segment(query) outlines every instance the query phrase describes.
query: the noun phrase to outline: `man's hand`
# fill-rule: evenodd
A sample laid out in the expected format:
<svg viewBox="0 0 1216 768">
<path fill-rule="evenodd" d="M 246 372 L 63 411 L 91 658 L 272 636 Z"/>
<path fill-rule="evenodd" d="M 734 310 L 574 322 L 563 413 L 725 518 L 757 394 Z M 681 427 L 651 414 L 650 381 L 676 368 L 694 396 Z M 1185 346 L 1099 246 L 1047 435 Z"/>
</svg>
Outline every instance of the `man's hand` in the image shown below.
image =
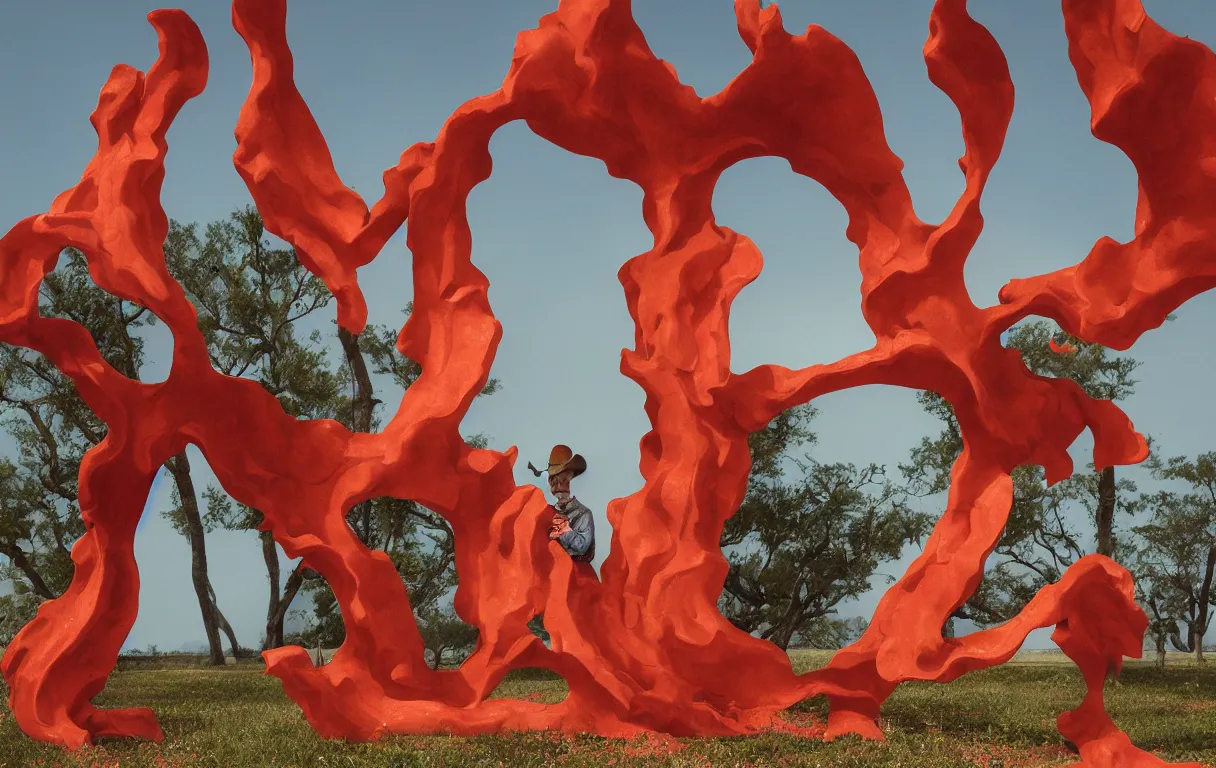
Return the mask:
<svg viewBox="0 0 1216 768">
<path fill-rule="evenodd" d="M 549 539 L 554 540 L 571 530 L 568 519 L 560 516 L 555 516 L 550 527 Z"/>
</svg>

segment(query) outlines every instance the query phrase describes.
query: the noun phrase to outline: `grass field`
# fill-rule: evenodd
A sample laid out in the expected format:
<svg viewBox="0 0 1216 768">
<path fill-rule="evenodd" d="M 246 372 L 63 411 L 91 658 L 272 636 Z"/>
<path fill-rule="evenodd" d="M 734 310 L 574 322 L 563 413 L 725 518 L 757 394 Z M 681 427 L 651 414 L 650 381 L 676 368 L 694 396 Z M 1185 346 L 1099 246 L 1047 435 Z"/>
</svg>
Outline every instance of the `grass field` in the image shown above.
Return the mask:
<svg viewBox="0 0 1216 768">
<path fill-rule="evenodd" d="M 157 712 L 166 737 L 162 744 L 114 741 L 74 754 L 29 740 L 20 732 L 7 709 L 7 690 L 0 686 L 0 768 L 40 766 L 141 767 L 196 766 L 394 766 L 614 766 L 790 766 L 857 768 L 888 766 L 935 768 L 1003 768 L 1064 765 L 1076 761 L 1055 730 L 1055 715 L 1078 704 L 1083 689 L 1080 675 L 1060 655 L 1028 654 L 1003 667 L 971 675 L 948 685 L 916 684 L 902 685 L 885 705 L 882 725 L 888 743 L 868 743 L 849 737 L 829 744 L 780 734 L 734 739 L 689 739 L 678 747 L 662 739 L 624 741 L 543 733 L 457 738 L 447 736 L 395 737 L 374 745 L 323 741 L 310 730 L 298 709 L 284 696 L 277 680 L 261 674 L 261 664 L 248 663 L 224 668 L 149 668 L 148 664 L 122 663 L 97 701 L 99 706 L 152 706 Z M 1107 683 L 1107 705 L 1113 716 L 1137 744 L 1171 760 L 1216 764 L 1216 665 L 1201 669 L 1181 661 L 1160 672 L 1145 664 L 1129 662 L 1120 680 Z M 565 682 L 539 670 L 524 670 L 506 679 L 494 695 L 558 701 L 566 694 Z M 793 709 L 788 717 L 803 723 L 825 714 L 819 700 L 810 700 Z M 794 666 L 802 671 L 827 662 L 827 653 L 793 652 Z"/>
</svg>

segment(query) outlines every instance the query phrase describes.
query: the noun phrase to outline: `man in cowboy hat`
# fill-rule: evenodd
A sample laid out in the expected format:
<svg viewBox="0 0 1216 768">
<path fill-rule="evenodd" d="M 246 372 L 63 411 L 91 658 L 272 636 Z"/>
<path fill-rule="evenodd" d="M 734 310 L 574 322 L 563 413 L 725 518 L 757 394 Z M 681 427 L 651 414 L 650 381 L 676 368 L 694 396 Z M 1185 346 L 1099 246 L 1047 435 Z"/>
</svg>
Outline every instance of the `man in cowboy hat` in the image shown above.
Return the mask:
<svg viewBox="0 0 1216 768">
<path fill-rule="evenodd" d="M 586 471 L 587 465 L 585 459 L 564 445 L 556 445 L 551 451 L 548 468 L 549 486 L 556 499 L 554 506 L 556 513 L 550 528 L 549 538 L 557 541 L 575 562 L 590 563 L 594 557 L 594 528 L 593 515 L 588 508 L 570 494 L 570 480 Z M 529 463 L 529 467 L 538 477 L 541 473 Z"/>
</svg>

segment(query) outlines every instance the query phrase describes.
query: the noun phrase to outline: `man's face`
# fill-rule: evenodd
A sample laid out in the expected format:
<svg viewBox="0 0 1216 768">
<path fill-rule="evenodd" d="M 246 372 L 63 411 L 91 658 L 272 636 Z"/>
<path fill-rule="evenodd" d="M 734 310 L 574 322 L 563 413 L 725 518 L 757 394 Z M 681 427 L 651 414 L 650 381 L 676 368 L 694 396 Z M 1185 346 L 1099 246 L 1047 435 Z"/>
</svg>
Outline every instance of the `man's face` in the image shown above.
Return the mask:
<svg viewBox="0 0 1216 768">
<path fill-rule="evenodd" d="M 558 474 L 550 476 L 549 481 L 550 490 L 555 496 L 559 497 L 568 496 L 570 491 L 570 482 L 572 478 L 572 472 L 567 470 Z"/>
</svg>

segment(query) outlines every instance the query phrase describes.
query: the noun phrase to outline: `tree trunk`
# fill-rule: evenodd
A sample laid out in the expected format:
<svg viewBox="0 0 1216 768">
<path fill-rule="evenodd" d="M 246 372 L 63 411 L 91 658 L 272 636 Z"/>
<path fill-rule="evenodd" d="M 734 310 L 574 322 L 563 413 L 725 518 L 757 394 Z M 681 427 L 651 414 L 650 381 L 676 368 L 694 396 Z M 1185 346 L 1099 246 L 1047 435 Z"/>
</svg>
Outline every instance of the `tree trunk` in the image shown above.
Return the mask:
<svg viewBox="0 0 1216 768">
<path fill-rule="evenodd" d="M 209 592 L 215 612 L 218 628 L 226 635 L 229 640 L 234 660 L 240 660 L 245 654 L 239 643 L 231 626 L 218 607 L 218 605 L 213 588 Z"/>
<path fill-rule="evenodd" d="M 349 367 L 355 380 L 356 391 L 352 402 L 352 431 L 363 432 L 371 432 L 371 420 L 374 403 L 373 390 L 368 370 L 358 343 L 358 337 L 339 327 L 338 335 Z"/>
<path fill-rule="evenodd" d="M 217 606 L 215 610 L 218 624 L 220 629 L 227 637 L 230 643 L 232 653 L 234 660 L 238 660 L 246 655 L 244 651 L 237 641 L 234 631 L 229 623 Z"/>
<path fill-rule="evenodd" d="M 770 641 L 772 642 L 784 651 L 787 651 L 790 643 L 796 626 L 794 622 L 787 622 L 782 626 L 770 637 Z"/>
<path fill-rule="evenodd" d="M 291 604 L 305 580 L 305 569 L 302 562 L 295 567 L 280 591 L 281 572 L 276 544 L 271 533 L 267 531 L 259 531 L 264 559 L 267 569 L 269 584 L 269 597 L 264 639 L 262 644 L 263 651 L 284 646 L 284 632 L 285 620 Z"/>
<path fill-rule="evenodd" d="M 216 614 L 218 610 L 213 600 L 213 594 L 209 580 L 204 530 L 186 451 L 184 449 L 165 463 L 174 478 L 180 500 L 181 508 L 186 521 L 186 531 L 191 551 L 191 576 L 201 612 L 209 649 L 210 663 L 216 666 L 225 665 L 225 658 L 220 639 Z"/>
<path fill-rule="evenodd" d="M 267 650 L 280 647 L 282 643 L 280 626 L 277 622 L 280 602 L 280 568 L 277 547 L 270 531 L 259 531 L 264 559 L 267 569 L 269 581 L 269 600 L 266 626 L 261 650 Z"/>
<path fill-rule="evenodd" d="M 1116 483 L 1114 466 L 1103 469 L 1100 473 L 1098 487 L 1098 506 L 1096 511 L 1097 553 L 1111 558 L 1115 557 L 1115 540 L 1113 528 L 1113 524 L 1116 501 Z"/>
<path fill-rule="evenodd" d="M 1216 578 L 1216 543 L 1209 548 L 1206 564 L 1204 579 L 1200 587 L 1198 611 L 1195 644 L 1197 663 L 1202 666 L 1205 662 L 1203 647 L 1205 634 L 1210 621 L 1209 616 L 1214 576 Z"/>
<path fill-rule="evenodd" d="M 1194 637 L 1193 623 L 1187 622 L 1187 628 L 1185 638 L 1182 633 L 1175 628 L 1170 635 L 1170 641 L 1174 648 L 1183 653 L 1193 653 L 1195 649 L 1191 643 Z"/>
<path fill-rule="evenodd" d="M 1166 633 L 1159 628 L 1154 631 L 1155 636 L 1156 658 L 1156 667 L 1159 669 L 1164 669 L 1166 665 Z"/>
<path fill-rule="evenodd" d="M 443 654 L 446 649 L 444 646 L 440 645 L 431 650 L 433 655 L 431 666 L 430 664 L 432 670 L 439 670 L 442 662 L 442 658 Z"/>
<path fill-rule="evenodd" d="M 338 335 L 350 370 L 355 382 L 355 392 L 352 402 L 352 422 L 350 427 L 353 432 L 371 433 L 372 415 L 376 402 L 368 370 L 356 336 L 343 328 L 339 328 Z M 356 534 L 367 547 L 372 548 L 371 533 L 371 520 L 372 504 L 369 500 L 360 503 L 356 508 L 355 512 L 360 525 L 356 527 Z"/>
<path fill-rule="evenodd" d="M 264 640 L 262 649 L 267 650 L 284 646 L 284 628 L 286 616 L 293 600 L 304 582 L 304 568 L 302 563 L 296 566 L 289 576 L 280 593 L 280 569 L 277 548 L 272 536 L 269 531 L 259 531 L 270 584 L 270 594 Z"/>
<path fill-rule="evenodd" d="M 808 619 L 805 613 L 805 608 L 795 599 L 791 599 L 789 606 L 783 613 L 781 617 L 762 634 L 762 638 L 768 640 L 776 645 L 784 651 L 787 649 L 797 628 L 804 625 Z M 800 581 L 796 586 L 793 593 L 795 597 L 800 594 L 803 585 Z"/>
<path fill-rule="evenodd" d="M 278 608 L 273 619 L 277 647 L 281 647 L 284 643 L 284 632 L 285 620 L 291 604 L 304 582 L 303 567 L 302 563 L 292 571 L 283 587 L 283 592 L 279 600 Z"/>
<path fill-rule="evenodd" d="M 798 628 L 804 626 L 811 617 L 807 615 L 807 606 L 804 602 L 802 592 L 805 585 L 804 580 L 800 578 L 790 594 L 789 604 L 781 617 L 771 629 L 770 641 L 775 644 L 784 651 L 787 650 L 793 636 Z M 800 568 L 805 568 L 807 562 L 800 563 Z"/>
</svg>

